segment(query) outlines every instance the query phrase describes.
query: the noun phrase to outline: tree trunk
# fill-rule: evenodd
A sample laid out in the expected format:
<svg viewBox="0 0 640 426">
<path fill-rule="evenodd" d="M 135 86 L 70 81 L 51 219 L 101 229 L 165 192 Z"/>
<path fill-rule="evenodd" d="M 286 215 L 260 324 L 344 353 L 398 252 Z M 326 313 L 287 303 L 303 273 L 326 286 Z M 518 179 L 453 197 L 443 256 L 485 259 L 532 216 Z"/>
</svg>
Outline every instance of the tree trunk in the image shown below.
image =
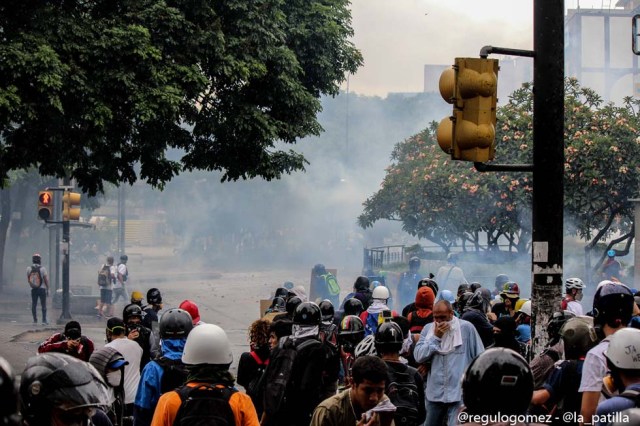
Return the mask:
<svg viewBox="0 0 640 426">
<path fill-rule="evenodd" d="M 0 190 L 0 291 L 4 290 L 5 283 L 8 283 L 8 277 L 5 276 L 4 262 L 4 258 L 7 235 L 11 218 L 11 194 L 9 189 Z"/>
</svg>

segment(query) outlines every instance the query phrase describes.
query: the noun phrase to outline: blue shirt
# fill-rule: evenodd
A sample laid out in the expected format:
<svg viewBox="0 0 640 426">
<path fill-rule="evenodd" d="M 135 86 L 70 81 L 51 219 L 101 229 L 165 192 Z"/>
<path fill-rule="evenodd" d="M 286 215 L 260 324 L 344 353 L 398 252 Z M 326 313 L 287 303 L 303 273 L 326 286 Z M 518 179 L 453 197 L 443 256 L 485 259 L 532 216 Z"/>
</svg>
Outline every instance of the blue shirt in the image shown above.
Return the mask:
<svg viewBox="0 0 640 426">
<path fill-rule="evenodd" d="M 609 414 L 613 414 L 631 408 L 635 407 L 635 401 L 629 398 L 620 396 L 616 396 L 604 401 L 598 405 L 596 413 L 599 416 L 603 416 Z M 625 390 L 632 390 L 640 392 L 640 383 L 635 383 L 628 386 Z M 596 426 L 606 426 L 607 423 L 598 422 Z"/>
<path fill-rule="evenodd" d="M 423 329 L 414 350 L 414 357 L 419 364 L 431 360 L 431 366 L 426 380 L 425 393 L 427 401 L 449 403 L 462 401 L 462 378 L 467 367 L 472 360 L 484 351 L 484 346 L 474 326 L 466 321 L 459 318 L 462 336 L 462 344 L 449 353 L 444 355 L 437 352 L 440 348 L 441 339 L 433 335 L 427 339 L 427 334 L 435 323 L 427 324 Z"/>
</svg>

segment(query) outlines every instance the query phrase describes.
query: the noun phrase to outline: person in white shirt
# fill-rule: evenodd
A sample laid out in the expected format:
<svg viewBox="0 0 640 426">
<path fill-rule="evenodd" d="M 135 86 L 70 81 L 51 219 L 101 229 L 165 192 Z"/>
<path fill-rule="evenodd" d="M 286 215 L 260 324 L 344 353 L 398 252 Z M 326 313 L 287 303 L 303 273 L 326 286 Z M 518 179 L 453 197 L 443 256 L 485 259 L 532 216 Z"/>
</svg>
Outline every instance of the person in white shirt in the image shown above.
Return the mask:
<svg viewBox="0 0 640 426">
<path fill-rule="evenodd" d="M 457 289 L 460 284 L 468 284 L 463 271 L 457 264 L 458 256 L 454 253 L 449 253 L 447 260 L 448 264 L 439 268 L 434 279 L 439 286 L 440 291 L 447 289 L 453 292 L 457 292 Z"/>
<path fill-rule="evenodd" d="M 580 278 L 570 278 L 566 280 L 565 286 L 566 290 L 566 295 L 561 304 L 561 309 L 564 311 L 569 311 L 573 313 L 577 316 L 583 316 L 583 309 L 580 302 L 583 297 L 583 290 L 586 286 Z"/>
<path fill-rule="evenodd" d="M 133 340 L 129 340 L 126 335 L 126 328 L 123 320 L 119 318 L 113 317 L 107 320 L 106 336 L 108 343 L 104 346 L 112 347 L 122 354 L 124 358 L 128 363 L 124 370 L 125 412 L 125 417 L 133 416 L 133 407 L 140 379 L 140 364 L 143 351 L 139 344 Z"/>
<path fill-rule="evenodd" d="M 126 264 L 128 260 L 128 255 L 120 255 L 120 262 L 117 266 L 116 277 L 113 287 L 113 299 L 112 304 L 114 305 L 121 297 L 125 303 L 129 303 L 129 297 L 127 293 L 126 286 L 128 282 L 128 268 Z"/>
</svg>

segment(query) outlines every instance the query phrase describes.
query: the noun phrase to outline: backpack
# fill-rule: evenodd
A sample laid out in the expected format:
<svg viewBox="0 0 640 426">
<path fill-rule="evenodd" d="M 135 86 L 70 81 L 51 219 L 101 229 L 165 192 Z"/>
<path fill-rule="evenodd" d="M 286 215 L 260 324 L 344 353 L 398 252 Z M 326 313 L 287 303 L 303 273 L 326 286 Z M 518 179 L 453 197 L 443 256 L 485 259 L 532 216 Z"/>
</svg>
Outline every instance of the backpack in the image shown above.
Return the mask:
<svg viewBox="0 0 640 426">
<path fill-rule="evenodd" d="M 29 284 L 32 289 L 37 289 L 41 287 L 43 279 L 40 270 L 41 266 L 37 264 L 33 264 L 31 267 L 31 272 L 29 273 L 28 280 Z"/>
<path fill-rule="evenodd" d="M 341 290 L 336 278 L 333 274 L 329 273 L 326 274 L 321 276 L 323 277 L 328 290 L 329 294 L 333 296 L 339 295 Z"/>
<path fill-rule="evenodd" d="M 251 351 L 250 354 L 256 362 L 258 366 L 257 371 L 255 375 L 247 385 L 246 389 L 246 393 L 254 400 L 260 401 L 264 382 L 264 373 L 269 363 L 269 359 L 264 360 L 260 359 L 255 351 Z"/>
<path fill-rule="evenodd" d="M 188 373 L 186 367 L 182 362 L 181 359 L 172 360 L 163 356 L 155 360 L 162 368 L 163 372 L 161 380 L 160 389 L 161 395 L 167 392 L 183 386 L 187 380 Z"/>
<path fill-rule="evenodd" d="M 417 308 L 416 310 L 412 311 L 408 314 L 407 318 L 409 322 L 410 330 L 413 333 L 420 333 L 426 324 L 433 322 L 433 314 L 431 310 L 422 308 Z"/>
<path fill-rule="evenodd" d="M 110 279 L 110 266 L 105 264 L 104 264 L 100 270 L 99 270 L 97 282 L 98 286 L 102 287 L 106 287 L 109 286 L 111 280 Z"/>
<path fill-rule="evenodd" d="M 226 386 L 222 388 L 207 384 L 203 384 L 195 387 L 183 386 L 176 390 L 182 402 L 177 412 L 173 425 L 182 426 L 197 426 L 201 425 L 212 426 L 236 426 L 235 417 L 228 400 L 236 390 Z"/>
<path fill-rule="evenodd" d="M 396 371 L 393 367 L 388 367 L 388 384 L 385 391 L 391 402 L 396 406 L 396 410 L 394 414 L 394 421 L 396 426 L 417 426 L 419 417 L 418 406 L 423 403 L 420 399 L 417 386 L 409 368 L 405 366 L 404 372 Z"/>
<path fill-rule="evenodd" d="M 286 390 L 289 382 L 293 366 L 298 350 L 314 345 L 322 345 L 319 341 L 311 338 L 296 346 L 290 337 L 285 337 L 280 340 L 277 350 L 273 355 L 268 367 L 265 372 L 264 403 L 264 411 L 270 416 L 272 416 L 280 411 L 284 407 Z"/>
</svg>

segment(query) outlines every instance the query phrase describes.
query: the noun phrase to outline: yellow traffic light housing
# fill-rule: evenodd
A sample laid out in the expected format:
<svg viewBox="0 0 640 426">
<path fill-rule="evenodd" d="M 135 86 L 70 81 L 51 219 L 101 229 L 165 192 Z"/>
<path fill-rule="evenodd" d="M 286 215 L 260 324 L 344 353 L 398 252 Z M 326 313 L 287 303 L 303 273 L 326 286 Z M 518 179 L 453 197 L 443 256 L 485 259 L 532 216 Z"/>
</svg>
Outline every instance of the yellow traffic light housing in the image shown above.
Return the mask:
<svg viewBox="0 0 640 426">
<path fill-rule="evenodd" d="M 54 218 L 52 216 L 53 212 L 54 200 L 52 191 L 39 191 L 38 200 L 38 215 L 39 219 L 44 220 L 50 220 Z"/>
<path fill-rule="evenodd" d="M 63 221 L 75 220 L 79 220 L 81 210 L 79 206 L 81 198 L 81 194 L 68 191 L 64 191 L 63 197 L 62 199 L 63 203 L 63 207 L 62 216 Z"/>
<path fill-rule="evenodd" d="M 440 79 L 440 91 L 443 98 L 448 102 L 453 104 L 453 115 L 442 120 L 437 131 L 437 137 L 440 147 L 446 152 L 450 154 L 452 159 L 477 162 L 486 162 L 492 160 L 495 155 L 495 137 L 497 90 L 498 60 L 482 58 L 456 58 L 454 67 L 443 72 Z"/>
</svg>

